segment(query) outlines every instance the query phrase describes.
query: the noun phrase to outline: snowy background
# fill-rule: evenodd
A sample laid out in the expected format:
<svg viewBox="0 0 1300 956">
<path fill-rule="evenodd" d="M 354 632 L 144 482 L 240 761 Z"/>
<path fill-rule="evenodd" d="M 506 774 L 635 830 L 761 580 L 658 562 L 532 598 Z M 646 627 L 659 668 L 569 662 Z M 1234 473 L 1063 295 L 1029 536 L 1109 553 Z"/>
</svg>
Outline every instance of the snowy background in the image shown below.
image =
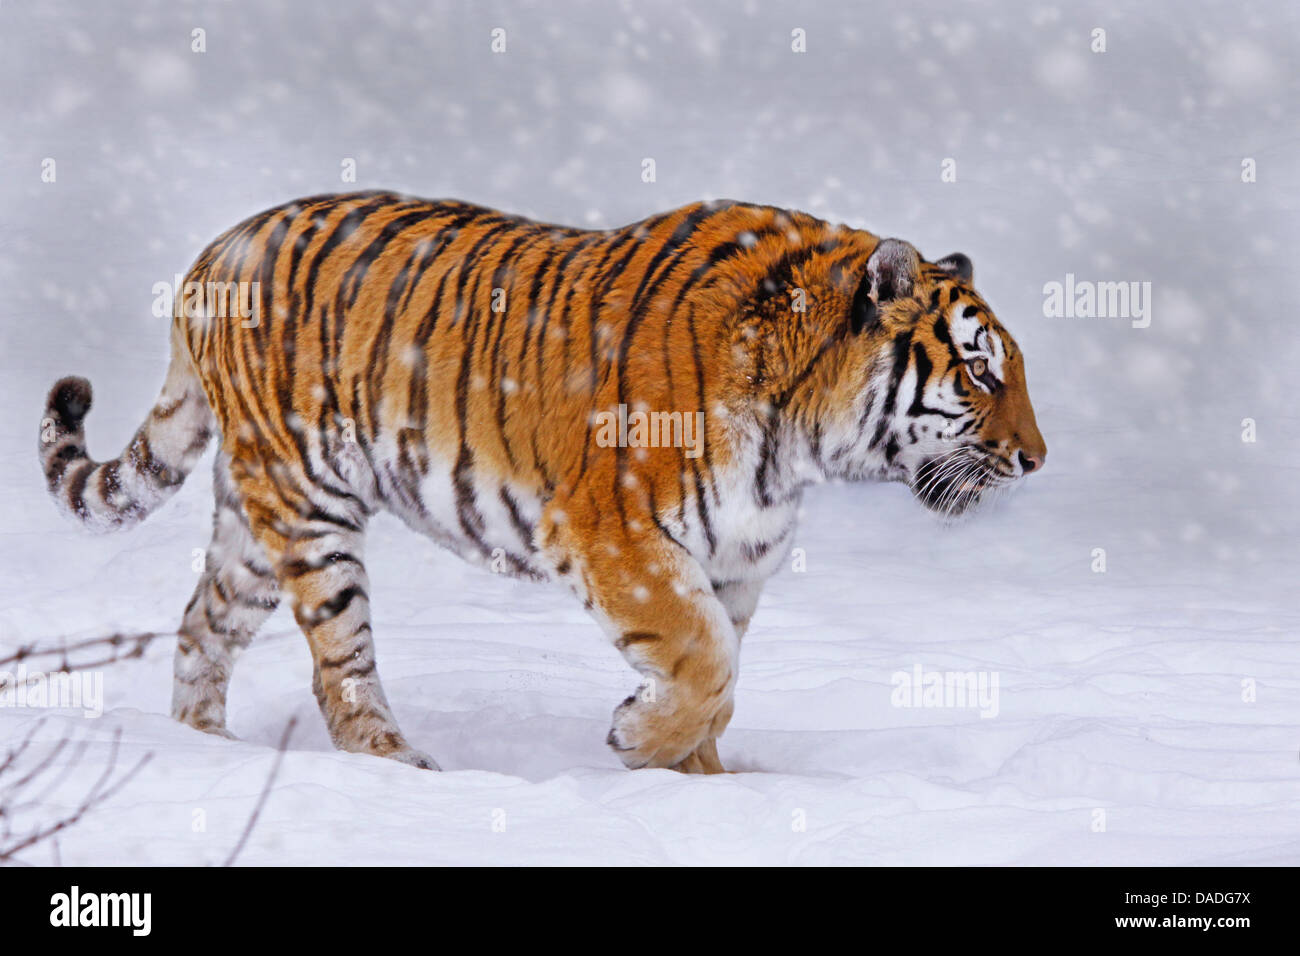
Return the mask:
<svg viewBox="0 0 1300 956">
<path fill-rule="evenodd" d="M 373 522 L 368 551 L 380 668 L 405 734 L 444 766 L 442 775 L 332 750 L 311 694 L 308 647 L 282 608 L 236 668 L 229 706 L 235 742 L 204 736 L 169 720 L 172 641 L 104 670 L 105 716 L 0 708 L 0 754 L 44 716 L 29 763 L 67 735 L 87 743 L 80 765 L 40 793 L 18 829 L 66 814 L 85 793 L 120 728 L 124 765 L 152 752 L 148 767 L 58 840 L 63 863 L 219 863 L 235 843 L 270 769 L 287 719 L 300 721 L 243 863 L 1300 863 L 1300 610 L 1296 606 L 1300 415 L 1294 399 L 1300 151 L 1300 13 L 1294 3 L 604 3 L 4 2 L 0 7 L 0 657 L 18 646 L 176 627 L 196 579 L 191 561 L 210 536 L 210 470 L 203 463 L 175 499 L 133 532 L 93 538 L 62 521 L 46 497 L 34 449 L 45 390 L 60 374 L 87 374 L 97 391 L 88 429 L 92 456 L 117 455 L 155 398 L 168 362 L 166 320 L 152 317 L 153 284 L 172 280 L 213 236 L 246 215 L 300 194 L 377 187 L 464 198 L 552 221 L 613 227 L 704 196 L 777 203 L 912 241 L 930 258 L 960 249 L 974 258 L 977 285 L 1025 349 L 1030 388 L 1050 451 L 1046 469 L 1000 506 L 956 527 L 941 527 L 899 486 L 831 486 L 811 491 L 799 540 L 808 568 L 772 579 L 744 645 L 735 717 L 719 748 L 733 775 L 709 779 L 624 769 L 603 743 L 611 711 L 636 679 L 575 602 L 559 592 L 473 570 L 383 515 Z M 891 675 L 916 667 L 998 674 L 999 713 L 891 707 Z M 1043 285 L 1077 278 L 1152 283 L 1152 321 L 1044 318 Z M 347 158 L 357 162 L 357 186 L 339 180 Z M 641 182 L 643 158 L 656 159 L 657 182 Z M 495 27 L 506 29 L 507 52 L 490 52 Z M 791 51 L 793 29 L 806 30 L 807 53 Z M 1094 28 L 1106 29 L 1106 53 L 1092 52 Z M 193 29 L 205 30 L 206 53 L 191 52 Z M 50 862 L 48 843 L 22 859 Z"/>
</svg>

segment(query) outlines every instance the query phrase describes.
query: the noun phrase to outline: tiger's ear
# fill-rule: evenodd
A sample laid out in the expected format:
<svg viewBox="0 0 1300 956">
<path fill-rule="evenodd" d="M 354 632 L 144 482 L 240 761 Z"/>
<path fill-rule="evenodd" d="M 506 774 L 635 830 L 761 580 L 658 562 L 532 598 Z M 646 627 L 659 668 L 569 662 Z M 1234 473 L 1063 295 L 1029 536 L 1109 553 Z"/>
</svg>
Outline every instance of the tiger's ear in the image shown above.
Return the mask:
<svg viewBox="0 0 1300 956">
<path fill-rule="evenodd" d="M 881 241 L 868 259 L 865 273 L 853 299 L 850 316 L 851 329 L 855 334 L 878 327 L 880 323 L 879 307 L 890 300 L 910 294 L 919 272 L 921 257 L 917 250 L 907 242 L 896 239 L 886 239 Z"/>
<path fill-rule="evenodd" d="M 965 281 L 970 282 L 973 277 L 973 265 L 969 257 L 961 253 L 953 253 L 935 262 L 936 266 Z"/>
</svg>

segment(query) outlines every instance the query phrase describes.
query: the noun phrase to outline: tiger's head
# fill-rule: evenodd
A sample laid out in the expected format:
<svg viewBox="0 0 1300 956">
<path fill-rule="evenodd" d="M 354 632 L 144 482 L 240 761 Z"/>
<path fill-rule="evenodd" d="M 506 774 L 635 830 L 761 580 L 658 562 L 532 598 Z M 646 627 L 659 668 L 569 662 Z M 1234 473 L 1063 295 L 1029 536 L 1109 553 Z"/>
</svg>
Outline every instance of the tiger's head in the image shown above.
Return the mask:
<svg viewBox="0 0 1300 956">
<path fill-rule="evenodd" d="M 872 477 L 906 481 L 917 499 L 933 512 L 949 518 L 964 513 L 994 492 L 1043 467 L 1047 451 L 1027 390 L 1023 358 L 1019 347 L 972 285 L 972 262 L 960 253 L 927 263 L 911 244 L 888 238 L 875 245 L 849 305 L 847 348 L 839 364 L 835 424 L 821 431 L 827 447 L 815 449 L 826 472 L 850 479 Z"/>
</svg>

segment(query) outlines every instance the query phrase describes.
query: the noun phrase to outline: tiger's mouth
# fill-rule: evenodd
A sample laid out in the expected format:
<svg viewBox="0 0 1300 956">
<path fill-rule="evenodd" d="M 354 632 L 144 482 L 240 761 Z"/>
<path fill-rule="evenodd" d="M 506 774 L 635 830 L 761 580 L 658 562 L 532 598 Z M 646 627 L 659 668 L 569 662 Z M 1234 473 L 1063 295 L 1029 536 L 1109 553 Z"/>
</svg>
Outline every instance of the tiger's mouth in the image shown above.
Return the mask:
<svg viewBox="0 0 1300 956">
<path fill-rule="evenodd" d="M 954 518 L 967 513 L 987 498 L 990 492 L 1007 484 L 1008 480 L 985 455 L 972 448 L 964 447 L 924 461 L 908 483 L 912 493 L 927 509 L 946 518 Z"/>
</svg>

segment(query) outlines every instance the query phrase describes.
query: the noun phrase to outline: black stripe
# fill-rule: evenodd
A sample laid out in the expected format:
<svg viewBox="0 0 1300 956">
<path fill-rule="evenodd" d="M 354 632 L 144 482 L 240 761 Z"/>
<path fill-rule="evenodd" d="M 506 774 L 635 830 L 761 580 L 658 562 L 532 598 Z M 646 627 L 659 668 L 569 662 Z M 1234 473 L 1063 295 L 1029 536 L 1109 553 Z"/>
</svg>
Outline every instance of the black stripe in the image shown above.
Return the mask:
<svg viewBox="0 0 1300 956">
<path fill-rule="evenodd" d="M 428 422 L 427 357 L 427 349 L 434 332 L 441 309 L 441 303 L 446 284 L 453 267 L 447 267 L 440 277 L 428 310 L 416 330 L 415 341 L 417 360 L 412 371 L 409 406 L 411 417 L 423 441 Z"/>
<path fill-rule="evenodd" d="M 907 370 L 912 334 L 910 330 L 896 336 L 893 342 L 891 375 L 876 431 L 868 446 L 874 449 L 883 440 L 896 405 L 898 391 L 901 381 Z"/>
<path fill-rule="evenodd" d="M 346 611 L 355 599 L 368 600 L 368 595 L 365 589 L 359 585 L 351 585 L 336 593 L 334 597 L 318 606 L 314 611 L 307 615 L 309 624 L 312 628 L 320 626 L 334 619 Z"/>
<path fill-rule="evenodd" d="M 86 457 L 86 451 L 82 446 L 75 443 L 71 443 L 61 448 L 47 459 L 45 472 L 48 486 L 52 491 L 56 489 L 70 463 Z"/>
<path fill-rule="evenodd" d="M 72 476 L 67 486 L 65 494 L 69 505 L 75 514 L 82 518 L 87 517 L 87 511 L 84 499 L 84 491 L 91 472 L 95 470 L 96 464 L 91 461 L 87 461 Z"/>
<path fill-rule="evenodd" d="M 951 413 L 941 409 L 931 408 L 924 404 L 924 391 L 933 370 L 933 364 L 929 358 L 922 344 L 918 342 L 914 344 L 913 352 L 917 378 L 913 399 L 908 411 L 908 415 L 914 417 L 925 415 L 938 415 L 951 419 L 960 418 L 962 413 Z"/>
<path fill-rule="evenodd" d="M 519 360 L 521 383 L 522 384 L 525 361 L 529 348 L 534 324 L 540 318 L 537 307 L 539 296 L 547 274 L 557 254 L 557 250 L 553 246 L 546 250 L 540 263 L 533 271 L 532 279 L 525 302 L 526 308 L 524 313 L 525 319 Z"/>
<path fill-rule="evenodd" d="M 608 372 L 608 363 L 602 363 L 598 356 L 599 317 L 605 297 L 630 260 L 641 247 L 635 241 L 625 256 L 612 266 L 606 266 L 615 251 L 634 238 L 633 231 L 629 230 L 615 240 L 600 261 L 594 274 L 598 278 L 599 286 L 590 292 L 587 327 L 589 336 L 589 388 L 593 400 L 598 390 L 600 369 L 604 366 Z M 589 454 L 592 443 L 592 423 L 589 419 L 579 470 L 575 480 L 579 480 L 585 475 L 589 462 Z M 621 491 L 616 491 L 615 499 L 621 512 L 623 508 Z"/>
<path fill-rule="evenodd" d="M 501 442 L 511 469 L 515 470 L 518 466 L 506 429 L 506 391 L 501 386 L 507 376 L 506 371 L 508 367 L 503 365 L 501 346 L 511 311 L 515 308 L 514 297 L 514 287 L 519 277 L 511 261 L 517 252 L 520 259 L 524 258 L 535 243 L 542 238 L 542 233 L 518 237 L 502 257 L 494 276 L 494 288 L 504 288 L 506 292 L 506 308 L 499 318 L 490 320 L 495 324 L 495 336 L 484 335 L 484 352 L 488 350 L 488 339 L 492 338 L 491 355 L 488 364 L 489 373 L 498 384 L 495 397 L 495 419 Z M 509 286 L 500 285 L 507 279 L 506 270 L 508 270 Z"/>
<path fill-rule="evenodd" d="M 688 328 L 692 342 L 692 360 L 695 371 L 699 410 L 705 415 L 706 421 L 702 460 L 704 469 L 708 476 L 708 485 L 713 491 L 715 504 L 721 505 L 721 499 L 714 476 L 714 467 L 712 461 L 712 448 L 707 436 L 708 432 L 707 419 L 709 413 L 705 388 L 705 376 L 700 341 L 697 331 L 694 304 L 689 309 L 687 315 Z M 698 459 L 690 459 L 694 470 L 698 473 Z"/>
<path fill-rule="evenodd" d="M 335 551 L 314 559 L 298 558 L 292 560 L 282 566 L 282 573 L 289 578 L 297 578 L 341 564 L 353 564 L 362 568 L 361 561 L 350 553 Z"/>
<path fill-rule="evenodd" d="M 714 555 L 716 548 L 716 540 L 713 530 L 707 502 L 705 496 L 703 485 L 699 472 L 695 469 L 694 476 L 696 506 L 708 547 L 709 556 Z"/>
<path fill-rule="evenodd" d="M 538 234 L 526 232 L 515 238 L 501 255 L 493 272 L 491 281 L 493 294 L 499 289 L 505 293 L 505 308 L 499 313 L 493 311 L 489 304 L 489 313 L 485 322 L 485 333 L 483 341 L 483 354 L 487 355 L 493 336 L 494 326 L 498 343 L 510 313 L 512 302 L 511 290 L 514 279 L 513 267 L 516 254 L 525 243 L 535 242 L 538 238 Z M 505 284 L 508 277 L 510 281 L 509 285 Z"/>
<path fill-rule="evenodd" d="M 504 485 L 500 489 L 499 497 L 506 508 L 511 522 L 522 541 L 532 552 L 536 550 L 533 544 L 533 528 L 525 522 L 520 512 L 518 504 Z"/>
<path fill-rule="evenodd" d="M 773 407 L 764 426 L 759 465 L 756 471 L 756 483 L 755 487 L 758 504 L 764 508 L 771 507 L 772 501 L 767 487 L 770 470 L 774 464 L 778 451 L 778 447 L 776 435 L 778 411 Z"/>
</svg>

